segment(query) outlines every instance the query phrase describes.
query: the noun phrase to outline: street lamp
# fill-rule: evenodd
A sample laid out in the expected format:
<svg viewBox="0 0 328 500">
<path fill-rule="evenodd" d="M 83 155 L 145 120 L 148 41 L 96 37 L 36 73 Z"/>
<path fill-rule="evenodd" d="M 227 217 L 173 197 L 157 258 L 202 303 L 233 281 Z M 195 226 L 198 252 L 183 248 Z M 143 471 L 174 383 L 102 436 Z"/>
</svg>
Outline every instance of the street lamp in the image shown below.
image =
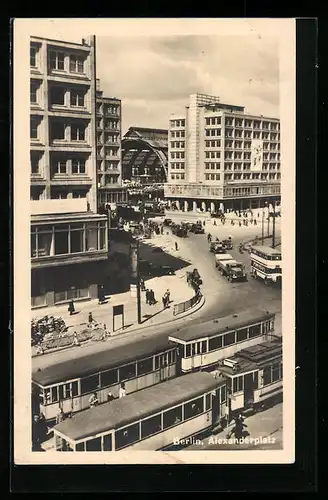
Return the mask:
<svg viewBox="0 0 328 500">
<path fill-rule="evenodd" d="M 133 240 L 130 245 L 130 252 L 131 272 L 131 276 L 133 283 L 130 284 L 136 285 L 137 291 L 137 314 L 138 322 L 140 325 L 142 321 L 141 310 L 141 297 L 140 288 L 139 265 L 139 240 Z"/>
<path fill-rule="evenodd" d="M 276 218 L 275 201 L 274 199 L 272 203 L 273 207 L 273 217 L 272 240 L 272 248 L 275 248 L 275 226 Z"/>
</svg>

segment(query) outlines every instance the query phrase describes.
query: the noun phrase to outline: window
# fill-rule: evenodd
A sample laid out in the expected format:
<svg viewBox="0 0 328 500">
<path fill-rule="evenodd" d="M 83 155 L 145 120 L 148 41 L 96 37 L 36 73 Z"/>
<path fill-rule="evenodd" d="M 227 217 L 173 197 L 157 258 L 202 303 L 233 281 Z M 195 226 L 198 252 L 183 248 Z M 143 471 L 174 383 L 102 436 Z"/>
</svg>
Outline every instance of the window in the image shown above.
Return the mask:
<svg viewBox="0 0 328 500">
<path fill-rule="evenodd" d="M 220 395 L 220 402 L 222 403 L 226 401 L 226 388 L 224 385 L 222 388 L 221 386 Z M 227 379 L 230 381 L 231 381 L 231 379 Z"/>
<path fill-rule="evenodd" d="M 69 253 L 68 244 L 68 236 L 69 232 L 68 225 L 58 225 L 55 229 L 55 255 L 67 254 Z"/>
<path fill-rule="evenodd" d="M 106 223 L 99 223 L 99 250 L 105 250 L 107 247 L 107 232 Z"/>
<path fill-rule="evenodd" d="M 32 46 L 30 48 L 30 66 L 33 67 L 37 67 L 37 48 Z"/>
<path fill-rule="evenodd" d="M 85 128 L 86 128 L 84 124 L 81 124 L 77 125 L 72 125 L 71 128 L 71 140 L 82 141 L 86 140 L 85 139 Z"/>
<path fill-rule="evenodd" d="M 31 81 L 33 82 L 30 82 L 30 103 L 35 104 L 37 103 L 37 91 L 38 85 L 35 81 Z"/>
<path fill-rule="evenodd" d="M 123 448 L 139 440 L 140 438 L 139 427 L 139 423 L 136 423 L 119 430 L 115 432 L 115 436 L 116 450 Z"/>
<path fill-rule="evenodd" d="M 101 373 L 100 375 L 100 379 L 101 383 L 100 382 L 101 387 L 106 387 L 118 383 L 118 371 L 117 369 L 113 369 Z"/>
<path fill-rule="evenodd" d="M 161 419 L 161 414 L 154 416 L 144 420 L 141 423 L 141 437 L 142 439 L 155 434 L 161 431 L 162 430 Z"/>
<path fill-rule="evenodd" d="M 265 367 L 263 370 L 263 385 L 269 385 L 271 382 L 271 367 L 269 366 L 270 367 Z"/>
<path fill-rule="evenodd" d="M 255 337 L 260 335 L 261 333 L 261 324 L 259 324 L 249 327 L 249 338 Z"/>
<path fill-rule="evenodd" d="M 86 451 L 101 451 L 101 437 L 99 437 L 86 441 Z"/>
<path fill-rule="evenodd" d="M 129 380 L 127 379 L 135 378 L 136 376 L 136 366 L 135 362 L 130 364 L 119 368 L 120 381 Z"/>
<path fill-rule="evenodd" d="M 52 162 L 52 173 L 53 175 L 58 174 L 67 174 L 67 165 L 65 160 L 56 160 Z"/>
<path fill-rule="evenodd" d="M 61 106 L 65 105 L 65 88 L 59 86 L 55 86 L 50 88 L 50 104 L 53 105 L 61 105 Z"/>
<path fill-rule="evenodd" d="M 247 339 L 247 328 L 243 328 L 245 329 L 241 329 L 237 331 L 237 342 L 239 342 L 243 341 Z"/>
<path fill-rule="evenodd" d="M 231 332 L 224 335 L 224 347 L 227 346 L 231 345 L 235 343 L 235 332 Z"/>
<path fill-rule="evenodd" d="M 98 374 L 87 377 L 81 378 L 81 394 L 85 394 L 96 390 L 99 388 L 99 374 Z"/>
<path fill-rule="evenodd" d="M 211 407 L 211 394 L 207 394 L 206 397 L 205 405 L 205 409 L 206 411 L 210 409 Z"/>
<path fill-rule="evenodd" d="M 258 389 L 258 372 L 254 372 L 253 375 L 253 385 L 254 389 Z"/>
<path fill-rule="evenodd" d="M 38 139 L 38 128 L 39 122 L 37 118 L 33 117 L 31 117 L 30 122 L 30 138 L 34 139 Z"/>
<path fill-rule="evenodd" d="M 163 429 L 166 429 L 178 424 L 182 421 L 182 406 L 179 406 L 175 408 L 167 411 L 163 413 Z"/>
<path fill-rule="evenodd" d="M 244 391 L 243 390 L 243 376 L 241 376 L 233 378 L 233 393 L 238 392 Z"/>
<path fill-rule="evenodd" d="M 62 71 L 64 70 L 64 63 L 65 57 L 64 53 L 60 52 L 51 52 L 50 55 L 50 65 L 51 69 Z"/>
<path fill-rule="evenodd" d="M 194 417 L 200 414 L 204 411 L 204 401 L 203 397 L 200 397 L 189 402 L 184 405 L 184 419 L 186 420 Z"/>
<path fill-rule="evenodd" d="M 143 375 L 144 375 L 153 371 L 153 358 L 151 357 L 138 362 L 137 363 L 137 372 L 138 376 Z"/>
<path fill-rule="evenodd" d="M 79 159 L 73 159 L 72 162 L 72 173 L 75 174 L 84 174 L 86 173 L 86 169 L 85 160 Z"/>
<path fill-rule="evenodd" d="M 108 434 L 103 436 L 103 451 L 112 451 L 112 438 L 111 434 Z"/>
<path fill-rule="evenodd" d="M 81 56 L 77 56 L 71 55 L 70 58 L 70 62 L 69 69 L 70 67 L 70 72 L 77 73 L 83 73 L 84 71 L 84 58 Z"/>
<path fill-rule="evenodd" d="M 222 336 L 219 336 L 209 339 L 209 351 L 212 351 L 217 349 L 222 348 Z"/>
<path fill-rule="evenodd" d="M 51 124 L 51 140 L 64 140 L 65 138 L 65 124 L 62 122 L 55 122 Z"/>
<path fill-rule="evenodd" d="M 278 364 L 273 366 L 272 367 L 272 382 L 276 382 L 276 381 L 280 380 L 280 364 Z"/>
<path fill-rule="evenodd" d="M 58 387 L 56 386 L 51 388 L 51 400 L 53 403 L 58 401 Z"/>
<path fill-rule="evenodd" d="M 89 251 L 96 251 L 98 247 L 98 238 L 97 225 L 95 224 L 88 224 L 87 228 L 86 229 L 86 250 Z"/>
<path fill-rule="evenodd" d="M 80 91 L 78 91 L 72 90 L 71 93 L 71 102 L 70 100 L 71 106 L 82 107 L 84 106 L 84 93 Z"/>
<path fill-rule="evenodd" d="M 191 355 L 191 344 L 188 344 L 185 346 L 186 350 L 186 357 L 190 357 Z"/>
<path fill-rule="evenodd" d="M 75 449 L 75 451 L 85 451 L 85 443 L 83 442 L 79 443 L 77 443 Z"/>
<path fill-rule="evenodd" d="M 39 174 L 39 164 L 40 158 L 38 154 L 33 154 L 33 152 L 31 152 L 30 157 L 31 170 L 31 174 Z"/>
<path fill-rule="evenodd" d="M 71 225 L 70 230 L 70 253 L 77 253 L 84 252 L 84 230 L 83 225 Z"/>
</svg>

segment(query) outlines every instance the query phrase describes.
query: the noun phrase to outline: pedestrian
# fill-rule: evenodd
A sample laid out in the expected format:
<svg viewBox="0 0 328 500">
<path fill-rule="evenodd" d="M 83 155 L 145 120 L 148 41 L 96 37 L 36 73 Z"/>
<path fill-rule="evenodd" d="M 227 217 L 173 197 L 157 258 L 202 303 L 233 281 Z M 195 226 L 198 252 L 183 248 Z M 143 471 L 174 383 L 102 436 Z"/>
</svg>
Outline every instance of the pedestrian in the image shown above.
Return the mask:
<svg viewBox="0 0 328 500">
<path fill-rule="evenodd" d="M 119 391 L 119 397 L 120 399 L 126 396 L 126 394 L 125 383 L 121 383 L 121 385 Z"/>
<path fill-rule="evenodd" d="M 89 404 L 90 408 L 97 406 L 99 402 L 98 399 L 97 394 L 95 391 L 89 398 Z"/>
<path fill-rule="evenodd" d="M 215 226 L 217 226 L 217 223 L 215 218 L 213 224 Z"/>
<path fill-rule="evenodd" d="M 58 411 L 56 417 L 56 424 L 57 424 L 63 421 L 64 419 L 64 413 L 62 408 L 60 407 L 59 406 Z"/>
<path fill-rule="evenodd" d="M 77 332 L 75 331 L 73 335 L 73 345 L 80 346 L 80 344 L 78 340 Z"/>
<path fill-rule="evenodd" d="M 69 303 L 68 310 L 71 316 L 72 314 L 73 316 L 73 314 L 75 311 L 74 303 L 72 299 Z"/>
<path fill-rule="evenodd" d="M 107 397 L 107 401 L 110 402 L 114 400 L 115 398 L 113 395 L 111 391 L 109 391 Z"/>
<path fill-rule="evenodd" d="M 205 219 L 203 222 L 203 226 L 205 227 L 206 223 Z"/>
<path fill-rule="evenodd" d="M 153 290 L 151 290 L 150 293 L 151 294 L 150 297 L 151 305 L 157 304 L 156 303 L 155 295 Z"/>
<path fill-rule="evenodd" d="M 254 219 L 254 225 L 257 225 L 257 221 L 258 220 Z"/>
<path fill-rule="evenodd" d="M 100 285 L 98 295 L 98 305 L 102 305 L 105 301 L 104 285 Z"/>
<path fill-rule="evenodd" d="M 95 321 L 94 320 L 91 312 L 89 312 L 88 317 L 88 323 L 91 324 Z"/>
<path fill-rule="evenodd" d="M 210 233 L 209 233 L 207 237 L 208 243 L 211 243 L 212 237 Z"/>
<path fill-rule="evenodd" d="M 166 292 L 167 302 L 167 307 L 169 305 L 170 301 L 170 292 L 168 288 Z"/>
<path fill-rule="evenodd" d="M 166 307 L 166 295 L 164 294 L 162 298 L 163 308 L 164 310 Z"/>
<path fill-rule="evenodd" d="M 148 289 L 147 288 L 145 293 L 146 297 L 146 304 L 150 304 L 150 290 Z"/>
<path fill-rule="evenodd" d="M 161 226 L 161 235 L 165 234 L 164 233 L 164 228 L 162 224 Z"/>
<path fill-rule="evenodd" d="M 140 286 L 142 291 L 145 291 L 145 283 L 143 278 L 141 278 L 140 281 Z"/>
<path fill-rule="evenodd" d="M 178 251 L 178 244 L 179 243 L 175 242 L 175 250 Z"/>
</svg>

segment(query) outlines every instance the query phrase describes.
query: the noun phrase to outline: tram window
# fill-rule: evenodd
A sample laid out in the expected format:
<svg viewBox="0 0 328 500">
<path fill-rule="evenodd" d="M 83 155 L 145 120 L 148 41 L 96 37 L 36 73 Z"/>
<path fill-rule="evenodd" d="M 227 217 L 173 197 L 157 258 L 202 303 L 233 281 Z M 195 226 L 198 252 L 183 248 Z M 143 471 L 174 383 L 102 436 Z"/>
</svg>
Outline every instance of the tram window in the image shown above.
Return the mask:
<svg viewBox="0 0 328 500">
<path fill-rule="evenodd" d="M 254 372 L 253 375 L 253 385 L 254 389 L 258 389 L 258 372 Z"/>
<path fill-rule="evenodd" d="M 160 358 L 159 356 L 155 356 L 155 370 L 158 370 L 160 366 Z"/>
<path fill-rule="evenodd" d="M 192 343 L 191 346 L 191 354 L 193 357 L 196 353 L 196 343 Z"/>
<path fill-rule="evenodd" d="M 64 389 L 64 395 L 65 399 L 71 397 L 71 390 L 70 383 L 66 383 L 68 384 L 65 384 Z"/>
<path fill-rule="evenodd" d="M 83 442 L 79 443 L 77 443 L 76 446 L 75 450 L 78 451 L 85 451 L 85 443 Z"/>
<path fill-rule="evenodd" d="M 222 348 L 222 336 L 219 336 L 209 339 L 209 351 L 212 351 L 217 349 Z"/>
<path fill-rule="evenodd" d="M 62 441 L 62 451 L 74 451 L 69 442 L 64 439 Z"/>
<path fill-rule="evenodd" d="M 224 335 L 224 346 L 228 346 L 234 344 L 235 342 L 235 332 L 231 332 Z"/>
<path fill-rule="evenodd" d="M 99 374 L 95 375 L 94 375 L 87 377 L 81 379 L 81 394 L 84 394 L 98 389 L 99 387 Z"/>
<path fill-rule="evenodd" d="M 141 424 L 141 437 L 142 439 L 157 433 L 161 431 L 162 430 L 161 419 L 161 414 L 160 414 L 153 417 L 148 418 L 142 421 Z"/>
<path fill-rule="evenodd" d="M 51 403 L 51 393 L 50 389 L 45 389 L 44 392 L 44 403 L 45 405 Z"/>
<path fill-rule="evenodd" d="M 163 417 L 163 429 L 166 429 L 171 427 L 181 422 L 182 420 L 182 406 L 179 406 L 175 408 L 164 412 Z"/>
<path fill-rule="evenodd" d="M 256 324 L 258 325 L 254 325 L 250 327 L 249 328 L 249 338 L 255 337 L 260 335 L 261 333 L 261 324 Z"/>
<path fill-rule="evenodd" d="M 237 342 L 239 342 L 243 341 L 247 339 L 247 328 L 242 328 L 244 329 L 239 329 L 237 332 Z"/>
<path fill-rule="evenodd" d="M 140 439 L 139 426 L 139 422 L 137 423 L 129 426 L 119 430 L 115 432 L 115 438 L 116 450 L 117 450 L 135 442 L 139 440 Z"/>
<path fill-rule="evenodd" d="M 190 357 L 191 355 L 191 346 L 192 345 L 188 344 L 184 347 L 186 347 L 186 357 Z"/>
<path fill-rule="evenodd" d="M 127 365 L 119 368 L 120 381 L 122 381 L 130 379 L 135 377 L 136 375 L 136 364 L 134 363 Z"/>
<path fill-rule="evenodd" d="M 237 392 L 238 383 L 237 382 L 237 378 L 234 378 L 233 381 L 233 393 Z"/>
<path fill-rule="evenodd" d="M 111 434 L 108 434 L 103 436 L 103 451 L 112 451 L 112 438 Z"/>
<path fill-rule="evenodd" d="M 168 362 L 168 358 L 167 353 L 163 354 L 162 353 L 160 360 L 161 358 L 161 367 L 163 367 L 167 366 Z"/>
<path fill-rule="evenodd" d="M 176 351 L 174 350 L 168 352 L 168 364 L 174 364 L 176 361 Z"/>
<path fill-rule="evenodd" d="M 86 441 L 86 451 L 102 451 L 101 448 L 101 437 L 97 437 L 99 438 L 96 438 Z"/>
<path fill-rule="evenodd" d="M 224 387 L 221 387 L 220 396 L 220 402 L 222 403 L 226 401 L 226 387 L 222 386 Z"/>
<path fill-rule="evenodd" d="M 265 367 L 263 370 L 263 386 L 267 385 L 271 383 L 271 367 Z"/>
<path fill-rule="evenodd" d="M 201 352 L 203 353 L 207 352 L 207 341 L 202 341 L 201 344 Z"/>
<path fill-rule="evenodd" d="M 274 320 L 271 320 L 270 323 L 270 330 L 273 331 L 274 329 Z"/>
<path fill-rule="evenodd" d="M 74 382 L 72 382 L 71 385 L 72 393 L 72 397 L 74 397 L 78 395 L 78 382 L 76 381 Z"/>
<path fill-rule="evenodd" d="M 210 409 L 211 407 L 211 394 L 207 394 L 206 397 L 206 401 L 205 403 L 206 407 L 206 411 Z"/>
<path fill-rule="evenodd" d="M 226 381 L 226 383 L 227 391 L 231 393 L 232 378 L 231 380 L 231 378 L 227 378 Z"/>
<path fill-rule="evenodd" d="M 57 402 L 58 400 L 58 390 L 57 386 L 55 386 L 51 388 L 51 394 L 52 402 Z"/>
<path fill-rule="evenodd" d="M 153 358 L 151 357 L 138 362 L 137 363 L 137 374 L 139 375 L 143 375 L 149 373 L 153 371 Z"/>
<path fill-rule="evenodd" d="M 240 377 L 235 377 L 233 380 L 233 393 L 242 391 L 243 389 L 243 376 L 238 376 Z"/>
<path fill-rule="evenodd" d="M 65 386 L 61 385 L 58 387 L 59 393 L 59 400 L 63 400 L 64 398 L 64 387 Z"/>
<path fill-rule="evenodd" d="M 100 376 L 101 383 L 101 387 L 106 387 L 117 383 L 118 381 L 118 370 L 116 369 L 112 370 L 109 370 L 101 373 Z"/>
<path fill-rule="evenodd" d="M 185 404 L 184 407 L 184 419 L 186 420 L 194 417 L 200 414 L 204 411 L 204 398 L 200 397 Z"/>
<path fill-rule="evenodd" d="M 274 365 L 272 368 L 272 382 L 278 381 L 280 378 L 280 365 Z"/>
</svg>

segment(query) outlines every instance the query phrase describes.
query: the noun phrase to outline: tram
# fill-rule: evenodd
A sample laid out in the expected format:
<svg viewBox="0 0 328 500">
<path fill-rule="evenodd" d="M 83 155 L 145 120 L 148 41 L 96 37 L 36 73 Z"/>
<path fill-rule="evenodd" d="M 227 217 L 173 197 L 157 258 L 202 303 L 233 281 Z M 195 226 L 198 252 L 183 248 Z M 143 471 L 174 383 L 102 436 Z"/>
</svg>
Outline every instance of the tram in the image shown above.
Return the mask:
<svg viewBox="0 0 328 500">
<path fill-rule="evenodd" d="M 83 410 L 89 407 L 89 399 L 92 393 L 96 392 L 99 404 L 106 402 L 109 390 L 115 398 L 118 394 L 120 386 L 124 381 L 126 394 L 134 392 L 159 383 L 179 375 L 178 353 L 176 346 L 169 343 L 166 337 L 145 339 L 125 345 L 78 357 L 73 360 L 67 360 L 41 369 L 36 366 L 32 375 L 32 411 L 37 414 L 43 414 L 49 426 L 53 424 L 60 408 L 66 416 Z"/>
<path fill-rule="evenodd" d="M 134 451 L 151 450 L 164 450 L 172 446 L 178 437 L 179 443 L 183 439 L 197 436 L 211 430 L 214 422 L 220 419 L 220 409 L 225 399 L 225 388 L 223 379 L 217 380 L 211 374 L 198 372 L 172 379 L 157 386 L 150 387 L 128 396 L 82 412 L 60 423 L 53 428 L 54 434 L 56 451 L 116 451 L 129 449 Z"/>
<path fill-rule="evenodd" d="M 272 283 L 281 283 L 282 279 L 282 259 L 281 252 L 268 246 L 252 246 L 250 252 L 250 267 L 251 265 L 250 273 L 251 277 L 258 279 L 262 279 L 265 284 Z"/>
<path fill-rule="evenodd" d="M 169 341 L 179 346 L 180 352 L 179 359 L 181 371 L 183 373 L 201 369 L 212 369 L 220 360 L 230 357 L 240 350 L 246 348 L 253 346 L 268 339 L 274 332 L 275 314 L 260 309 L 256 310 L 248 310 L 232 315 L 206 322 L 200 325 L 194 325 L 179 329 L 173 334 L 169 335 Z"/>
<path fill-rule="evenodd" d="M 236 355 L 221 361 L 217 369 L 211 372 L 192 372 L 131 394 L 127 396 L 78 413 L 58 424 L 53 428 L 56 451 L 113 451 L 128 450 L 143 451 L 178 450 L 191 443 L 193 438 L 205 437 L 215 430 L 226 428 L 227 424 L 238 414 L 250 410 L 254 412 L 263 410 L 266 405 L 282 395 L 282 338 L 272 336 L 272 340 L 242 350 Z"/>
</svg>

